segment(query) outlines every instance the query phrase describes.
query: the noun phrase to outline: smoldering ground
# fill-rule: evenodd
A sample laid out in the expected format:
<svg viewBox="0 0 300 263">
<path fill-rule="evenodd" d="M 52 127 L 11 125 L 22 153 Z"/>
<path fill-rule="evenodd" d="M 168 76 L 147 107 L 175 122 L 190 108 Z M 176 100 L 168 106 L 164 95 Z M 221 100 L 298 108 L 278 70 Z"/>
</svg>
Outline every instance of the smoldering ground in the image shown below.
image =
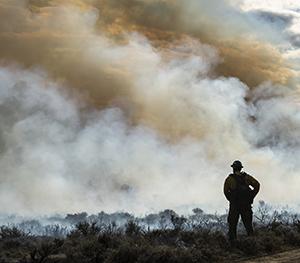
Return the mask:
<svg viewBox="0 0 300 263">
<path fill-rule="evenodd" d="M 222 193 L 223 179 L 230 170 L 229 164 L 236 158 L 242 159 L 249 172 L 254 174 L 262 183 L 261 198 L 276 203 L 295 205 L 299 200 L 297 189 L 299 166 L 299 110 L 297 90 L 293 69 L 275 47 L 281 40 L 267 25 L 256 31 L 251 25 L 257 22 L 223 1 L 217 9 L 215 2 L 208 6 L 202 1 L 187 1 L 184 5 L 180 2 L 158 1 L 75 1 L 0 1 L 0 55 L 3 61 L 0 73 L 1 172 L 0 201 L 3 212 L 37 213 L 124 210 L 140 213 L 167 208 L 185 208 L 195 205 L 212 210 L 220 209 L 225 203 Z M 201 14 L 193 22 L 187 18 L 197 11 Z M 228 17 L 228 11 L 231 16 L 221 24 L 220 17 Z"/>
</svg>

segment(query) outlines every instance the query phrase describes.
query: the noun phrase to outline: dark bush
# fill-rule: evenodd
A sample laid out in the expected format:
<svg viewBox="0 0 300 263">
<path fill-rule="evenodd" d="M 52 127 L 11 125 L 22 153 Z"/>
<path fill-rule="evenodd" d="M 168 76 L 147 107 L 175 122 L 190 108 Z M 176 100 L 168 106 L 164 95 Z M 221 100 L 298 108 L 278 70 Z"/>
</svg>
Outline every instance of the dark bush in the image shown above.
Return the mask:
<svg viewBox="0 0 300 263">
<path fill-rule="evenodd" d="M 27 236 L 29 234 L 27 234 L 23 231 L 16 227 L 1 226 L 0 229 L 0 239 L 5 239 L 18 238 Z"/>
<path fill-rule="evenodd" d="M 256 237 L 244 237 L 238 242 L 237 243 L 237 248 L 242 251 L 245 255 L 257 255 L 260 251 L 261 253 L 262 248 L 260 245 L 260 243 Z"/>
<path fill-rule="evenodd" d="M 141 253 L 140 252 L 141 249 L 134 245 L 126 242 L 124 242 L 119 248 L 113 251 L 107 262 L 118 263 L 132 263 L 137 262 L 138 258 Z"/>
<path fill-rule="evenodd" d="M 125 225 L 125 234 L 130 236 L 133 235 L 139 235 L 141 233 L 142 229 L 138 224 L 138 223 L 135 222 L 131 220 Z"/>
<path fill-rule="evenodd" d="M 272 253 L 276 251 L 280 251 L 281 250 L 284 243 L 282 239 L 274 234 L 275 233 L 270 232 L 262 236 L 260 242 L 262 244 L 263 248 L 264 251 L 268 253 Z"/>
<path fill-rule="evenodd" d="M 75 229 L 69 234 L 72 235 L 81 235 L 86 236 L 91 235 L 95 235 L 99 234 L 99 233 L 101 229 L 97 224 L 96 222 L 91 223 L 85 222 L 81 222 L 77 224 L 76 223 Z"/>
</svg>

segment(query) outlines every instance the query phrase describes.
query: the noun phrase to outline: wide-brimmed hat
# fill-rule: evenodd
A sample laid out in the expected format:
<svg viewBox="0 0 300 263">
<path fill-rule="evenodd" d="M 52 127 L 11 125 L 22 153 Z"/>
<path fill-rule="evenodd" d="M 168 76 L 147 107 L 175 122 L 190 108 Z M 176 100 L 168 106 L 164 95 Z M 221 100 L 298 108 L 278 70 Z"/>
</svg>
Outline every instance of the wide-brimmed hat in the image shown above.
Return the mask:
<svg viewBox="0 0 300 263">
<path fill-rule="evenodd" d="M 233 168 L 243 168 L 243 166 L 241 162 L 242 161 L 236 160 L 236 162 L 235 160 L 231 166 Z"/>
</svg>

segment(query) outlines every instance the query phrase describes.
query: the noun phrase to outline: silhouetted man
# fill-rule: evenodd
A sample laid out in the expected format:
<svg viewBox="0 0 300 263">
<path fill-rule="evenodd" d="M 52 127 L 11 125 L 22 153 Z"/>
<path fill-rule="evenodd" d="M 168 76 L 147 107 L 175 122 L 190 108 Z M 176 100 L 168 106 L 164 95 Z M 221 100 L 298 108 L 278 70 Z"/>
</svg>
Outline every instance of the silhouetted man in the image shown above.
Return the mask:
<svg viewBox="0 0 300 263">
<path fill-rule="evenodd" d="M 241 171 L 243 167 L 242 163 L 236 159 L 231 166 L 233 169 L 233 173 L 228 176 L 225 181 L 224 186 L 224 193 L 227 199 L 230 203 L 228 218 L 229 230 L 229 237 L 230 241 L 236 240 L 237 234 L 237 226 L 240 214 L 248 235 L 253 235 L 252 216 L 252 204 L 255 197 L 259 191 L 260 185 L 258 181 L 247 173 Z"/>
</svg>

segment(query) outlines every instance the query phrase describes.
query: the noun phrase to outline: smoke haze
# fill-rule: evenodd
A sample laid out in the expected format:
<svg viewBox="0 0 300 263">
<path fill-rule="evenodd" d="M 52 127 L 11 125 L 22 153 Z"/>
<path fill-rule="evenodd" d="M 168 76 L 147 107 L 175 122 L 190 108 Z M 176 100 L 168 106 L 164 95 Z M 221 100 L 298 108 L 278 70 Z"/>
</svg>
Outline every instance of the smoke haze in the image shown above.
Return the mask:
<svg viewBox="0 0 300 263">
<path fill-rule="evenodd" d="M 285 53 L 290 34 L 278 34 L 282 20 L 273 20 L 269 24 L 270 17 L 243 11 L 236 2 L 214 1 L 164 1 L 50 0 L 41 1 L 27 0 L 0 0 L 0 56 L 2 60 L 0 71 L 0 204 L 3 212 L 32 214 L 77 212 L 84 210 L 88 212 L 126 210 L 137 214 L 168 208 L 187 209 L 193 206 L 199 206 L 209 211 L 224 209 L 226 203 L 222 194 L 222 184 L 233 160 L 242 159 L 247 172 L 257 177 L 262 184 L 260 198 L 276 204 L 297 206 L 299 202 L 298 188 L 300 167 L 300 142 L 298 136 L 300 129 L 300 114 L 297 69 Z"/>
</svg>

